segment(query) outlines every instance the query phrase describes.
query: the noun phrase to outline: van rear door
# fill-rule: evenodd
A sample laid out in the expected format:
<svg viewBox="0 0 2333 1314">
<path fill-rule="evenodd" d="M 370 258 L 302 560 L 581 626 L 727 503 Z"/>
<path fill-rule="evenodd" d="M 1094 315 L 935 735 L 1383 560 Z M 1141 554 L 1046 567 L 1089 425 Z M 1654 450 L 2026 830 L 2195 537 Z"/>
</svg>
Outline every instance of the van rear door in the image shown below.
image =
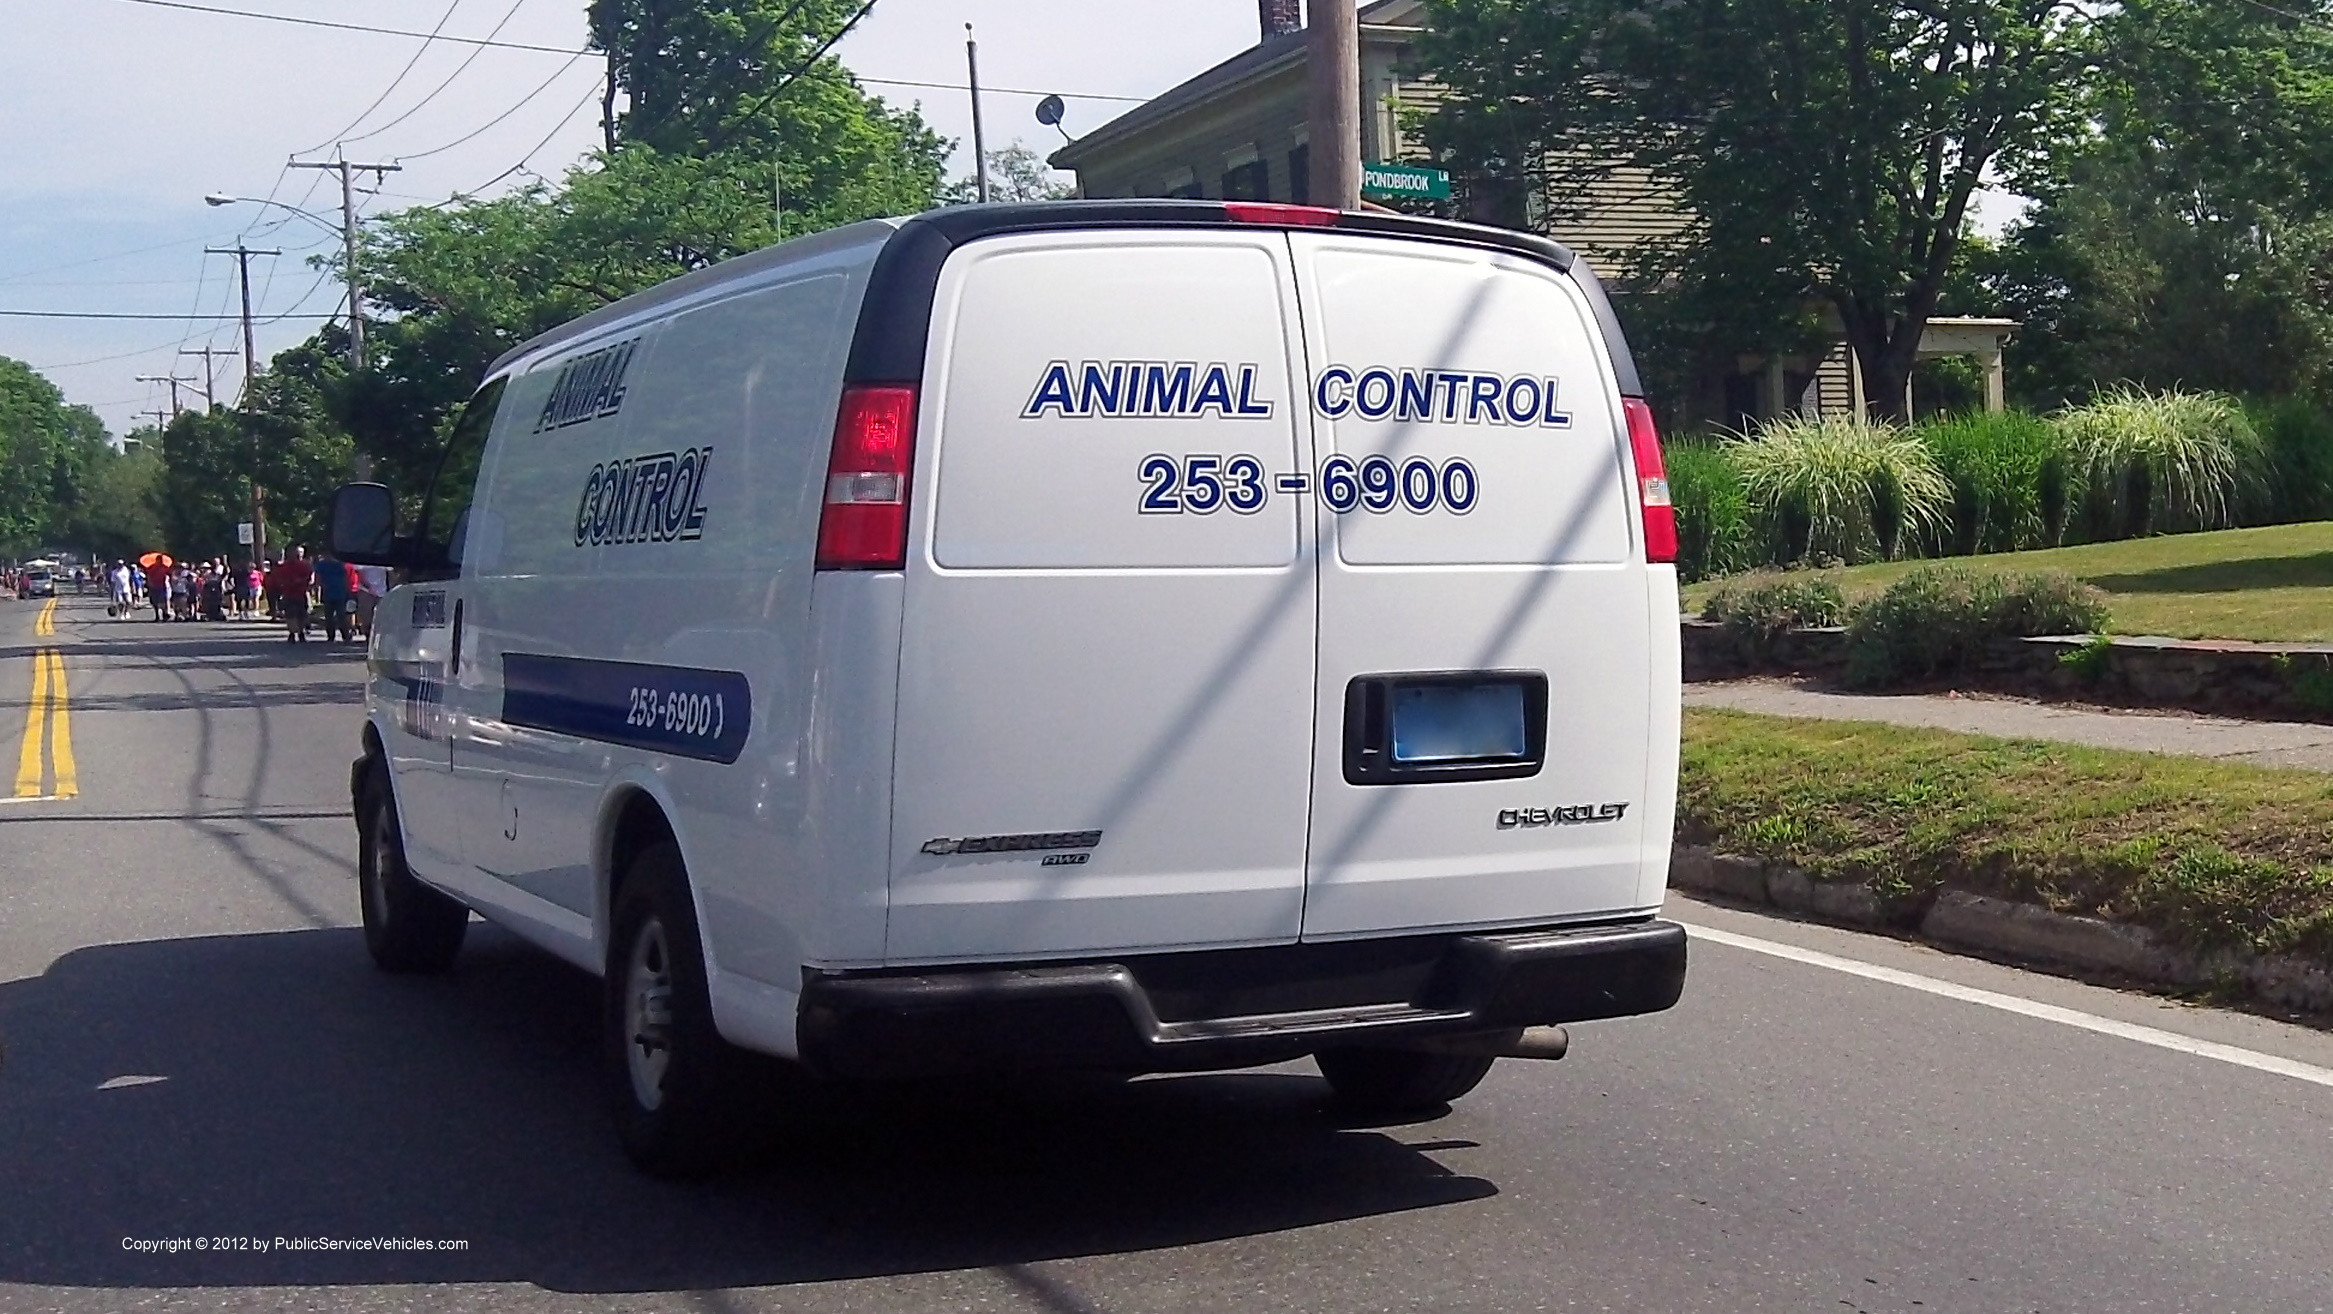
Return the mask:
<svg viewBox="0 0 2333 1314">
<path fill-rule="evenodd" d="M 1320 624 L 1305 939 L 1441 927 L 1519 925 L 1637 910 L 1647 838 L 1649 764 L 1656 676 L 1653 585 L 1638 538 L 1618 384 L 1589 301 L 1563 272 L 1517 255 L 1452 244 L 1303 229 L 1291 233 L 1312 380 L 1306 408 L 1321 464 Z"/>
<path fill-rule="evenodd" d="M 934 297 L 913 475 L 896 746 L 887 958 L 899 963 L 1293 942 L 1301 925 L 1314 706 L 1315 578 L 1310 495 L 1286 490 L 1307 471 L 1295 288 L 1286 236 L 1272 229 L 1155 228 L 1139 231 L 1072 229 L 991 237 L 963 245 L 945 262 Z"/>
</svg>

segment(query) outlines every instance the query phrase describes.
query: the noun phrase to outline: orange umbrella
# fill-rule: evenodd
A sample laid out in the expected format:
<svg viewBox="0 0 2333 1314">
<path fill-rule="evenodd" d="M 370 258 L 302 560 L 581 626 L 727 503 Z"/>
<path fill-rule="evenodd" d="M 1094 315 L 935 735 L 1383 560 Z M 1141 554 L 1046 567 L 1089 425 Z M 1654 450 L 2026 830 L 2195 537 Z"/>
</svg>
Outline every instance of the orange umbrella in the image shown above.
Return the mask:
<svg viewBox="0 0 2333 1314">
<path fill-rule="evenodd" d="M 158 551 L 144 554 L 138 558 L 139 565 L 149 569 L 156 566 L 168 568 L 176 564 L 173 558 L 167 554 Z"/>
</svg>

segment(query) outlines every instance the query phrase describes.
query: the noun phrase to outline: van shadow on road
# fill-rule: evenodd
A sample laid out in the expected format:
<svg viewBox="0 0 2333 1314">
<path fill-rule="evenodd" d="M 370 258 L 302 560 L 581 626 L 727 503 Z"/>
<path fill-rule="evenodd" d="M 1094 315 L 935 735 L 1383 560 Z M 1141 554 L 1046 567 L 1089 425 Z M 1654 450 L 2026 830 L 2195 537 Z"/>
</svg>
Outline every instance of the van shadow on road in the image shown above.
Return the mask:
<svg viewBox="0 0 2333 1314">
<path fill-rule="evenodd" d="M 0 985 L 0 1177 L 15 1205 L 0 1212 L 0 1282 L 110 1288 L 515 1281 L 571 1292 L 626 1292 L 790 1283 L 1004 1265 L 1193 1243 L 1485 1198 L 1492 1184 L 1453 1174 L 1383 1130 L 1340 1126 L 1327 1112 L 1323 1082 L 1278 1072 L 1134 1081 L 1057 1079 L 1010 1094 L 949 1084 L 824 1099 L 813 1131 L 761 1139 L 725 1177 L 679 1186 L 637 1177 L 617 1153 L 595 1089 L 595 983 L 493 930 L 477 925 L 461 966 L 446 979 L 387 978 L 370 970 L 357 931 L 333 929 L 104 945 L 70 953 L 37 978 Z M 130 1253 L 124 1237 L 425 1236 L 469 1241 L 465 1253 Z M 760 1111 L 773 1125 L 788 1119 L 774 1096 Z"/>
</svg>

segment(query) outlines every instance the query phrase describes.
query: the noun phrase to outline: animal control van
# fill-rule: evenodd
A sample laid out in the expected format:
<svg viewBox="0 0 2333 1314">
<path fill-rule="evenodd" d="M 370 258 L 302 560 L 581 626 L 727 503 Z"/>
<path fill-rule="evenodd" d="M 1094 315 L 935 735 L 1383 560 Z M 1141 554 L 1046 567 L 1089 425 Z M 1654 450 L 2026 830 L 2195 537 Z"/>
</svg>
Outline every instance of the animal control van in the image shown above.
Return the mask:
<svg viewBox="0 0 2333 1314">
<path fill-rule="evenodd" d="M 389 489 L 358 483 L 335 495 L 334 550 L 407 572 L 376 618 L 363 752 L 353 771 L 367 947 L 392 972 L 446 969 L 473 910 L 603 978 L 608 1082 L 626 1149 L 650 1170 L 681 1170 L 714 1155 L 740 1049 L 841 1079 L 1065 1068 L 1142 1072 L 1228 1068 L 1312 1056 L 1342 1099 L 1368 1107 L 1432 1106 L 1471 1090 L 1499 1055 L 1559 1056 L 1563 1023 L 1667 1009 L 1683 988 L 1684 933 L 1661 920 L 1680 732 L 1674 532 L 1658 442 L 1626 347 L 1594 276 L 1561 247 L 1533 236 L 1406 217 L 1245 203 L 1114 201 L 968 207 L 839 228 L 691 274 L 560 327 L 500 359 L 460 418 L 416 523 L 400 527 Z"/>
</svg>

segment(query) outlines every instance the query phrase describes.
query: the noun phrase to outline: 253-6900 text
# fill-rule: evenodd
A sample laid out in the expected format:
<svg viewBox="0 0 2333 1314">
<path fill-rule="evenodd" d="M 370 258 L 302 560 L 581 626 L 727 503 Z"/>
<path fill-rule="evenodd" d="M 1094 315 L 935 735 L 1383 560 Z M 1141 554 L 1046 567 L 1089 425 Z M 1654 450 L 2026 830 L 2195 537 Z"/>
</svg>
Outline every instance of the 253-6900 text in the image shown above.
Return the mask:
<svg viewBox="0 0 2333 1314">
<path fill-rule="evenodd" d="M 660 690 L 650 687 L 632 686 L 626 725 L 706 738 L 718 738 L 725 722 L 723 695 Z"/>
<path fill-rule="evenodd" d="M 1137 475 L 1145 487 L 1137 505 L 1144 514 L 1209 514 L 1225 508 L 1242 515 L 1260 511 L 1274 492 L 1300 494 L 1316 487 L 1324 506 L 1338 514 L 1359 510 L 1380 514 L 1399 508 L 1419 514 L 1440 510 L 1462 515 L 1474 509 L 1480 490 L 1476 469 L 1462 456 L 1437 462 L 1420 455 L 1399 460 L 1379 454 L 1356 459 L 1339 454 L 1322 462 L 1317 478 L 1300 472 L 1271 475 L 1254 455 L 1187 454 L 1179 458 L 1155 453 L 1141 460 Z"/>
</svg>

